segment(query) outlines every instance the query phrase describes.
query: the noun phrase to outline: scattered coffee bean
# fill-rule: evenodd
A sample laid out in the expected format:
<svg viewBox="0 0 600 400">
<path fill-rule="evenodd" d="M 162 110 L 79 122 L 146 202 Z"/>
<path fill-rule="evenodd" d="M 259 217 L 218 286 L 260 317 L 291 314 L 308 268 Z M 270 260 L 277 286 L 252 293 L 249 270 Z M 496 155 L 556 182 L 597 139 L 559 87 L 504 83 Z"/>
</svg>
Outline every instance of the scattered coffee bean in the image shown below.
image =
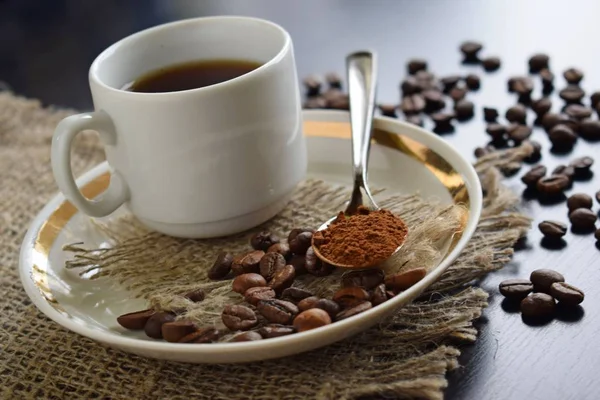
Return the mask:
<svg viewBox="0 0 600 400">
<path fill-rule="evenodd" d="M 383 116 L 394 117 L 398 116 L 397 115 L 396 113 L 397 105 L 391 104 L 379 104 L 378 107 L 380 111 Z"/>
<path fill-rule="evenodd" d="M 573 84 L 576 85 L 580 83 L 584 76 L 583 72 L 580 70 L 576 68 L 569 68 L 563 72 L 563 75 L 565 79 L 569 84 Z"/>
<path fill-rule="evenodd" d="M 507 127 L 504 125 L 497 123 L 491 123 L 487 125 L 486 129 L 486 133 L 491 137 L 494 142 L 503 142 L 506 138 L 507 131 Z"/>
<path fill-rule="evenodd" d="M 590 169 L 594 162 L 594 159 L 588 156 L 582 156 L 584 157 L 579 157 L 573 160 L 568 165 L 573 168 L 575 173 L 575 178 L 584 178 L 590 173 Z"/>
<path fill-rule="evenodd" d="M 425 277 L 427 272 L 425 268 L 417 268 L 410 270 L 391 275 L 388 275 L 385 279 L 385 284 L 387 288 L 396 291 L 401 291 L 405 290 L 409 288 Z"/>
<path fill-rule="evenodd" d="M 250 304 L 256 306 L 259 301 L 272 299 L 276 297 L 276 293 L 272 288 L 264 286 L 255 286 L 247 289 L 244 295 L 245 300 Z"/>
<path fill-rule="evenodd" d="M 196 331 L 197 327 L 192 321 L 186 320 L 176 320 L 178 321 L 167 322 L 162 325 L 161 330 L 162 335 L 163 339 L 169 342 L 174 343 L 179 342 L 182 338 L 191 333 Z"/>
<path fill-rule="evenodd" d="M 259 272 L 266 280 L 270 280 L 278 270 L 280 270 L 286 266 L 286 262 L 285 257 L 278 253 L 272 252 L 264 255 L 260 261 L 259 266 Z"/>
<path fill-rule="evenodd" d="M 308 273 L 314 276 L 321 277 L 329 275 L 333 272 L 334 268 L 333 266 L 329 264 L 324 262 L 320 259 L 316 255 L 312 246 L 306 251 L 305 262 L 305 266 Z"/>
<path fill-rule="evenodd" d="M 529 280 L 523 279 L 509 279 L 504 281 L 499 284 L 499 290 L 502 295 L 509 299 L 514 300 L 521 300 L 531 293 L 533 290 L 533 284 Z"/>
<path fill-rule="evenodd" d="M 373 289 L 373 291 L 371 295 L 371 301 L 373 306 L 376 306 L 388 300 L 388 296 L 386 291 L 385 284 L 382 283 Z"/>
<path fill-rule="evenodd" d="M 348 308 L 344 310 L 337 314 L 335 319 L 338 321 L 341 320 L 348 318 L 368 310 L 372 308 L 372 303 L 368 301 L 364 301 L 364 302 L 358 304 L 350 308 Z"/>
<path fill-rule="evenodd" d="M 402 92 L 402 96 L 405 97 L 414 94 L 420 93 L 423 89 L 422 87 L 415 77 L 411 76 L 410 76 L 403 80 L 400 86 L 401 92 Z"/>
<path fill-rule="evenodd" d="M 579 127 L 579 133 L 581 137 L 587 140 L 595 141 L 600 140 L 600 121 L 596 120 L 586 119 L 588 120 L 581 121 Z"/>
<path fill-rule="evenodd" d="M 457 85 L 461 80 L 461 76 L 457 75 L 452 75 L 440 78 L 440 81 L 443 87 L 443 91 L 446 93 L 449 93 L 451 89 L 452 89 L 457 86 Z"/>
<path fill-rule="evenodd" d="M 431 118 L 435 124 L 434 131 L 440 133 L 451 131 L 453 130 L 452 122 L 455 117 L 455 113 L 438 112 L 431 115 Z"/>
<path fill-rule="evenodd" d="M 243 342 L 250 341 L 261 340 L 262 338 L 261 334 L 255 331 L 249 331 L 237 335 L 232 338 L 231 342 Z"/>
<path fill-rule="evenodd" d="M 342 96 L 335 98 L 329 102 L 328 103 L 328 108 L 339 110 L 349 110 L 350 105 L 349 104 L 349 99 L 348 95 L 342 95 Z"/>
<path fill-rule="evenodd" d="M 310 231 L 306 231 L 300 233 L 294 237 L 288 243 L 291 250 L 293 254 L 302 255 L 306 254 L 307 249 L 311 246 L 312 237 L 313 233 Z"/>
<path fill-rule="evenodd" d="M 555 126 L 562 122 L 562 121 L 568 117 L 565 116 L 560 114 L 548 112 L 549 113 L 544 114 L 541 120 L 541 123 L 545 130 L 548 132 Z"/>
<path fill-rule="evenodd" d="M 407 66 L 407 72 L 411 75 L 413 75 L 420 71 L 426 71 L 427 69 L 427 61 L 423 59 L 413 59 L 408 61 Z"/>
<path fill-rule="evenodd" d="M 567 206 L 570 212 L 580 208 L 584 208 L 591 209 L 593 204 L 592 197 L 584 193 L 578 193 L 570 196 L 567 200 Z"/>
<path fill-rule="evenodd" d="M 295 333 L 296 329 L 293 326 L 277 324 L 271 324 L 263 327 L 258 330 L 261 336 L 266 339 L 284 336 Z"/>
<path fill-rule="evenodd" d="M 221 252 L 218 256 L 213 265 L 210 269 L 207 274 L 208 278 L 212 280 L 219 280 L 224 278 L 228 275 L 231 270 L 233 260 L 233 256 L 230 254 L 225 252 Z"/>
<path fill-rule="evenodd" d="M 590 101 L 592 108 L 595 108 L 600 102 L 600 91 L 597 91 L 593 93 L 592 94 L 590 97 Z"/>
<path fill-rule="evenodd" d="M 303 311 L 309 309 L 314 308 L 316 304 L 320 299 L 319 297 L 315 296 L 310 296 L 298 302 L 298 306 L 299 310 Z"/>
<path fill-rule="evenodd" d="M 331 88 L 326 91 L 322 93 L 322 97 L 325 99 L 329 107 L 329 104 L 339 98 L 341 98 L 345 96 L 344 92 L 338 88 Z"/>
<path fill-rule="evenodd" d="M 280 238 L 276 235 L 268 231 L 261 231 L 252 236 L 250 243 L 253 249 L 258 250 L 267 251 L 269 247 L 280 242 Z"/>
<path fill-rule="evenodd" d="M 591 109 L 580 104 L 568 104 L 564 110 L 565 114 L 574 119 L 579 120 L 583 120 L 587 118 L 591 117 L 592 113 Z"/>
<path fill-rule="evenodd" d="M 379 285 L 384 282 L 385 275 L 383 271 L 379 269 L 368 269 L 366 270 L 352 271 L 344 273 L 341 279 L 341 283 L 342 287 L 361 287 L 367 290 L 371 290 Z"/>
<path fill-rule="evenodd" d="M 528 62 L 529 68 L 530 73 L 539 73 L 541 70 L 549 68 L 549 56 L 542 53 L 538 53 L 530 57 Z"/>
<path fill-rule="evenodd" d="M 332 300 L 339 304 L 343 308 L 349 308 L 364 301 L 369 300 L 370 297 L 368 292 L 362 288 L 358 287 L 346 287 L 341 289 L 340 289 L 333 295 Z"/>
<path fill-rule="evenodd" d="M 486 148 L 481 147 L 477 147 L 474 151 L 474 154 L 476 158 L 480 158 L 490 153 L 489 152 Z"/>
<path fill-rule="evenodd" d="M 509 177 L 514 175 L 519 171 L 521 167 L 521 163 L 517 161 L 513 161 L 506 164 L 500 167 L 500 171 L 502 172 L 504 176 Z"/>
<path fill-rule="evenodd" d="M 267 253 L 278 253 L 282 255 L 286 260 L 290 259 L 292 255 L 291 250 L 290 250 L 288 245 L 284 243 L 276 243 L 278 244 L 274 244 L 267 249 Z M 260 264 L 259 262 L 259 266 L 260 268 Z"/>
<path fill-rule="evenodd" d="M 551 175 L 562 175 L 568 178 L 569 182 L 569 186 L 571 184 L 574 178 L 575 173 L 574 168 L 570 166 L 560 165 L 559 165 L 552 171 Z"/>
<path fill-rule="evenodd" d="M 232 290 L 237 293 L 244 295 L 249 288 L 263 286 L 267 286 L 267 282 L 263 276 L 256 273 L 249 273 L 245 274 L 239 275 L 232 281 Z"/>
<path fill-rule="evenodd" d="M 444 108 L 446 104 L 444 98 L 443 94 L 439 91 L 435 90 L 427 90 L 422 93 L 425 103 L 425 112 L 433 112 L 438 111 Z"/>
<path fill-rule="evenodd" d="M 516 145 L 520 144 L 531 136 L 532 132 L 532 128 L 526 125 L 516 124 L 511 124 L 508 128 L 507 132 L 509 138 L 513 140 Z"/>
<path fill-rule="evenodd" d="M 294 302 L 298 302 L 306 298 L 313 296 L 313 295 L 310 291 L 303 289 L 295 287 L 290 287 L 285 289 L 284 289 L 281 296 L 284 299 L 288 299 Z"/>
<path fill-rule="evenodd" d="M 460 101 L 464 99 L 466 96 L 467 90 L 463 87 L 461 87 L 457 86 L 450 90 L 449 94 L 450 98 L 452 98 L 455 103 Z"/>
<path fill-rule="evenodd" d="M 293 321 L 293 326 L 296 328 L 297 332 L 301 332 L 317 328 L 323 326 L 331 324 L 331 319 L 329 314 L 325 311 L 321 309 L 317 308 L 313 308 L 302 312 L 295 317 Z"/>
<path fill-rule="evenodd" d="M 557 221 L 553 221 L 547 220 L 540 223 L 538 227 L 542 234 L 547 238 L 556 240 L 562 237 L 566 234 L 567 230 L 567 225 Z"/>
<path fill-rule="evenodd" d="M 569 219 L 572 225 L 575 230 L 585 231 L 594 230 L 595 228 L 595 224 L 597 219 L 597 215 L 591 210 L 586 208 L 579 208 L 569 213 Z"/>
<path fill-rule="evenodd" d="M 540 143 L 536 141 L 532 140 L 526 140 L 528 141 L 523 142 L 528 144 L 532 147 L 533 151 L 532 152 L 529 156 L 524 159 L 525 162 L 530 163 L 534 163 L 538 161 L 541 157 L 541 150 L 542 148 Z"/>
<path fill-rule="evenodd" d="M 526 124 L 527 111 L 525 107 L 519 104 L 509 108 L 506 112 L 505 117 L 508 121 L 521 124 Z"/>
<path fill-rule="evenodd" d="M 253 310 L 248 307 L 241 305 L 226 305 L 223 310 L 221 317 L 223 323 L 228 329 L 236 331 L 237 330 L 248 330 L 258 325 L 258 320 L 256 315 Z"/>
<path fill-rule="evenodd" d="M 596 240 L 599 241 L 600 241 L 600 228 L 596 230 L 594 235 Z"/>
<path fill-rule="evenodd" d="M 554 83 L 553 85 L 554 78 L 554 74 L 548 69 L 544 69 L 540 71 L 540 76 L 542 83 L 542 93 L 546 94 L 547 95 L 553 92 L 554 88 Z"/>
<path fill-rule="evenodd" d="M 556 282 L 551 285 L 550 290 L 550 295 L 556 299 L 559 303 L 564 304 L 570 306 L 574 306 L 580 304 L 584 299 L 584 292 L 574 286 L 564 282 Z"/>
<path fill-rule="evenodd" d="M 290 302 L 277 299 L 271 299 L 269 300 L 262 300 L 258 302 L 257 309 L 260 314 L 269 321 L 275 323 L 285 325 L 290 324 L 299 312 L 298 306 Z"/>
<path fill-rule="evenodd" d="M 465 83 L 468 89 L 471 90 L 477 90 L 480 88 L 481 84 L 479 76 L 475 74 L 468 74 L 465 78 Z"/>
<path fill-rule="evenodd" d="M 481 61 L 483 66 L 484 70 L 490 72 L 495 71 L 499 69 L 501 65 L 501 61 L 500 58 L 496 57 L 487 57 Z"/>
<path fill-rule="evenodd" d="M 312 308 L 317 308 L 321 309 L 325 311 L 333 318 L 338 314 L 340 310 L 340 306 L 335 301 L 327 299 L 319 299 L 314 303 L 314 307 Z"/>
<path fill-rule="evenodd" d="M 259 273 L 260 269 L 259 264 L 261 260 L 265 254 L 265 252 L 261 250 L 257 250 L 238 256 L 234 257 L 231 266 L 234 275 L 240 275 L 250 273 Z"/>
<path fill-rule="evenodd" d="M 330 88 L 339 89 L 343 88 L 342 87 L 342 79 L 340 75 L 338 73 L 334 72 L 330 72 L 325 75 L 325 79 L 328 84 Z"/>
<path fill-rule="evenodd" d="M 409 123 L 417 126 L 422 127 L 424 124 L 423 118 L 419 115 L 408 115 L 405 117 L 405 121 Z"/>
<path fill-rule="evenodd" d="M 544 178 L 547 172 L 547 168 L 542 165 L 537 165 L 533 167 L 526 173 L 521 177 L 521 181 L 529 187 L 535 187 L 540 179 Z"/>
<path fill-rule="evenodd" d="M 175 316 L 173 313 L 165 312 L 157 312 L 150 317 L 147 321 L 144 327 L 144 330 L 147 336 L 156 339 L 162 339 L 162 325 L 168 322 L 171 322 L 175 320 Z"/>
<path fill-rule="evenodd" d="M 291 265 L 285 265 L 284 267 L 276 271 L 269 283 L 270 287 L 275 290 L 276 293 L 280 294 L 284 289 L 289 288 L 293 284 L 295 277 L 295 268 Z"/>
<path fill-rule="evenodd" d="M 310 97 L 304 102 L 303 107 L 305 109 L 320 109 L 327 108 L 327 101 L 322 97 Z"/>
<path fill-rule="evenodd" d="M 206 328 L 201 328 L 183 337 L 178 343 L 210 343 L 215 341 L 219 338 L 220 334 L 219 330 L 213 327 L 204 327 Z"/>
<path fill-rule="evenodd" d="M 537 292 L 549 293 L 550 287 L 552 283 L 565 281 L 564 276 L 558 272 L 554 270 L 548 269 L 537 269 L 532 272 L 530 276 L 530 280 L 534 286 L 534 290 Z"/>
<path fill-rule="evenodd" d="M 499 114 L 496 108 L 486 107 L 483 108 L 484 120 L 487 122 L 496 122 L 497 118 L 498 118 Z"/>
<path fill-rule="evenodd" d="M 598 191 L 597 193 L 596 191 L 595 197 L 597 202 L 600 203 L 600 191 Z"/>
<path fill-rule="evenodd" d="M 513 92 L 517 94 L 522 97 L 526 97 L 530 96 L 534 88 L 533 82 L 531 78 L 526 76 L 518 76 L 510 78 L 508 82 L 508 86 L 509 92 Z"/>
<path fill-rule="evenodd" d="M 418 94 L 415 94 L 404 97 L 401 102 L 400 108 L 405 115 L 417 114 L 422 112 L 425 108 L 425 100 L 422 95 Z"/>
<path fill-rule="evenodd" d="M 122 315 L 117 318 L 117 322 L 122 326 L 127 329 L 134 330 L 143 330 L 147 322 L 156 312 L 151 309 L 146 309 L 148 310 L 143 310 L 125 314 Z"/>
<path fill-rule="evenodd" d="M 574 103 L 578 103 L 582 100 L 586 93 L 579 86 L 573 85 L 569 85 L 565 88 L 559 91 L 559 95 L 565 102 L 569 104 Z"/>
<path fill-rule="evenodd" d="M 184 294 L 184 297 L 188 299 L 193 302 L 200 302 L 204 300 L 205 298 L 205 293 L 203 289 L 199 288 Z"/>
<path fill-rule="evenodd" d="M 543 318 L 551 316 L 554 312 L 555 308 L 555 302 L 553 298 L 549 295 L 544 293 L 534 293 L 529 296 L 525 297 L 521 302 L 520 308 L 523 316 L 530 318 Z"/>
<path fill-rule="evenodd" d="M 463 54 L 465 61 L 469 62 L 473 62 L 478 61 L 478 54 L 484 46 L 481 43 L 473 41 L 464 41 L 460 46 L 460 50 Z"/>
<path fill-rule="evenodd" d="M 543 97 L 535 101 L 533 101 L 531 106 L 533 111 L 535 112 L 538 117 L 542 117 L 547 113 L 549 112 L 552 106 L 552 104 L 551 100 L 547 97 Z"/>
<path fill-rule="evenodd" d="M 571 128 L 566 125 L 560 124 L 555 126 L 550 130 L 549 134 L 549 138 L 555 148 L 560 149 L 568 149 L 572 148 L 577 140 L 577 136 Z"/>
<path fill-rule="evenodd" d="M 470 101 L 466 100 L 460 100 L 455 104 L 454 108 L 455 114 L 457 119 L 461 121 L 468 120 L 474 116 L 474 103 Z"/>
<path fill-rule="evenodd" d="M 539 180 L 536 185 L 537 190 L 541 193 L 547 196 L 554 196 L 560 194 L 570 186 L 570 182 L 567 176 L 561 175 L 554 175 L 552 176 L 543 178 Z"/>
</svg>

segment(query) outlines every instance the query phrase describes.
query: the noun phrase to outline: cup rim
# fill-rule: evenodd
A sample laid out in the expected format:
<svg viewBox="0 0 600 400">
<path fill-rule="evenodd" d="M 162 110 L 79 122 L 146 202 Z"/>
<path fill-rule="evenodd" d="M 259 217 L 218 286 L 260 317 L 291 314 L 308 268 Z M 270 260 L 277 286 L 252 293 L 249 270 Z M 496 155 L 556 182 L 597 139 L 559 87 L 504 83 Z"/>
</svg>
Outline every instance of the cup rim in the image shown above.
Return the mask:
<svg viewBox="0 0 600 400">
<path fill-rule="evenodd" d="M 208 92 L 214 90 L 252 78 L 256 74 L 262 73 L 271 66 L 281 61 L 288 52 L 291 46 L 291 36 L 283 27 L 271 21 L 259 18 L 240 16 L 214 16 L 210 17 L 201 17 L 184 19 L 162 24 L 139 31 L 125 37 L 112 44 L 100 53 L 94 60 L 89 69 L 88 78 L 91 84 L 97 85 L 103 89 L 113 93 L 126 96 L 147 97 L 182 95 L 187 95 L 202 92 Z M 284 41 L 283 45 L 277 54 L 254 70 L 229 80 L 200 88 L 196 88 L 178 91 L 162 92 L 134 92 L 112 87 L 101 80 L 98 73 L 100 69 L 100 63 L 115 52 L 120 47 L 127 43 L 137 40 L 144 36 L 164 30 L 191 24 L 212 22 L 230 20 L 251 21 L 269 26 L 276 29 L 283 37 Z"/>
</svg>

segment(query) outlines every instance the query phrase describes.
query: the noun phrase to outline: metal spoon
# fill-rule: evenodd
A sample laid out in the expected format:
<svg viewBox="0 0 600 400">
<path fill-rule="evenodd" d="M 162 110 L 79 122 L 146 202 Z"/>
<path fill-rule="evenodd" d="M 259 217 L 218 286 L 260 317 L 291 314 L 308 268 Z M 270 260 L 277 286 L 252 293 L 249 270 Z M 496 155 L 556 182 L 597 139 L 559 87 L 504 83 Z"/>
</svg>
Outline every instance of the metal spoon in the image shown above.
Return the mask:
<svg viewBox="0 0 600 400">
<path fill-rule="evenodd" d="M 368 186 L 367 174 L 368 162 L 371 140 L 372 120 L 374 112 L 377 75 L 377 55 L 368 51 L 360 51 L 348 55 L 346 59 L 347 76 L 349 93 L 353 171 L 353 188 L 350 200 L 344 212 L 347 217 L 356 214 L 359 206 L 364 206 L 371 210 L 380 210 L 372 196 Z M 346 265 L 333 262 L 322 255 L 313 240 L 313 249 L 315 253 L 322 261 L 341 268 L 367 268 L 375 265 Z M 321 225 L 317 231 L 325 230 L 337 217 L 336 215 Z M 401 246 L 396 249 L 394 253 L 399 250 Z"/>
</svg>

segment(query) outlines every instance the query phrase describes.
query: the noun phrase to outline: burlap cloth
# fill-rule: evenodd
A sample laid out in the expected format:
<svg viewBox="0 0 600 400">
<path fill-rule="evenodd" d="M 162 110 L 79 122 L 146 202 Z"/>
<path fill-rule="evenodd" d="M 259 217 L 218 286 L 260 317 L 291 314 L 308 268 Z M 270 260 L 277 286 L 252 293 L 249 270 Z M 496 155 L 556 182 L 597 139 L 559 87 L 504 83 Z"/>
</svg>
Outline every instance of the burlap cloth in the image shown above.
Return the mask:
<svg viewBox="0 0 600 400">
<path fill-rule="evenodd" d="M 525 233 L 530 224 L 530 220 L 513 209 L 517 199 L 499 182 L 500 175 L 495 168 L 522 159 L 531 149 L 525 148 L 485 156 L 477 165 L 486 195 L 482 219 L 470 243 L 434 289 L 437 294 L 403 308 L 390 320 L 353 338 L 309 353 L 274 361 L 237 365 L 191 365 L 146 359 L 103 347 L 92 341 L 63 329 L 40 313 L 29 301 L 18 279 L 18 251 L 26 229 L 31 220 L 57 190 L 51 174 L 49 149 L 53 130 L 57 123 L 71 112 L 42 108 L 38 102 L 0 93 L 0 213 L 1 219 L 0 282 L 3 289 L 0 334 L 0 398 L 5 399 L 46 398 L 183 399 L 196 398 L 219 399 L 247 398 L 268 399 L 294 399 L 397 398 L 440 399 L 447 384 L 445 377 L 447 371 L 458 367 L 459 345 L 474 341 L 477 333 L 472 324 L 488 303 L 485 291 L 468 285 L 488 272 L 501 268 L 510 259 L 514 242 Z M 73 154 L 74 172 L 79 174 L 96 165 L 105 157 L 94 135 L 79 135 Z"/>
</svg>

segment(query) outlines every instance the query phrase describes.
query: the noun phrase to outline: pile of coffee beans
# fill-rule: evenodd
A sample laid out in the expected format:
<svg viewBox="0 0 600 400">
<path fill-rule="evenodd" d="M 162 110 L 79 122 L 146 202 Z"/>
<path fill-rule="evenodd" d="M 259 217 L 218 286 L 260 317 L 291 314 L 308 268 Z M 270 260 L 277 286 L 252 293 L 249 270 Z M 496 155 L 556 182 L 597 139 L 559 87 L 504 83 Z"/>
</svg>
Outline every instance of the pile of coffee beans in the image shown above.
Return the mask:
<svg viewBox="0 0 600 400">
<path fill-rule="evenodd" d="M 584 292 L 576 287 L 565 282 L 564 276 L 558 272 L 550 269 L 537 269 L 531 273 L 529 280 L 525 279 L 511 279 L 501 282 L 499 286 L 500 293 L 506 297 L 508 301 L 519 302 L 522 315 L 526 318 L 534 318 L 545 319 L 554 317 L 557 302 L 564 307 L 574 307 L 579 305 L 584 299 Z"/>
<path fill-rule="evenodd" d="M 257 232 L 250 240 L 252 250 L 235 256 L 225 252 L 220 254 L 206 275 L 212 280 L 231 280 L 231 290 L 241 296 L 238 303 L 225 305 L 221 315 L 222 326 L 199 326 L 190 320 L 179 318 L 176 313 L 149 309 L 121 315 L 117 320 L 120 325 L 130 330 L 144 330 L 148 337 L 179 343 L 206 343 L 218 341 L 222 336 L 235 334 L 230 340 L 234 342 L 267 339 L 310 330 L 354 316 L 386 301 L 417 283 L 426 275 L 426 269 L 418 268 L 386 276 L 381 269 L 352 270 L 341 275 L 340 288 L 329 298 L 322 298 L 301 287 L 302 275 L 312 275 L 318 277 L 329 275 L 334 271 L 334 267 L 321 261 L 315 254 L 311 244 L 314 230 L 300 228 L 291 230 L 286 241 L 268 231 Z M 192 302 L 202 302 L 207 295 L 201 289 L 182 295 Z"/>
</svg>

